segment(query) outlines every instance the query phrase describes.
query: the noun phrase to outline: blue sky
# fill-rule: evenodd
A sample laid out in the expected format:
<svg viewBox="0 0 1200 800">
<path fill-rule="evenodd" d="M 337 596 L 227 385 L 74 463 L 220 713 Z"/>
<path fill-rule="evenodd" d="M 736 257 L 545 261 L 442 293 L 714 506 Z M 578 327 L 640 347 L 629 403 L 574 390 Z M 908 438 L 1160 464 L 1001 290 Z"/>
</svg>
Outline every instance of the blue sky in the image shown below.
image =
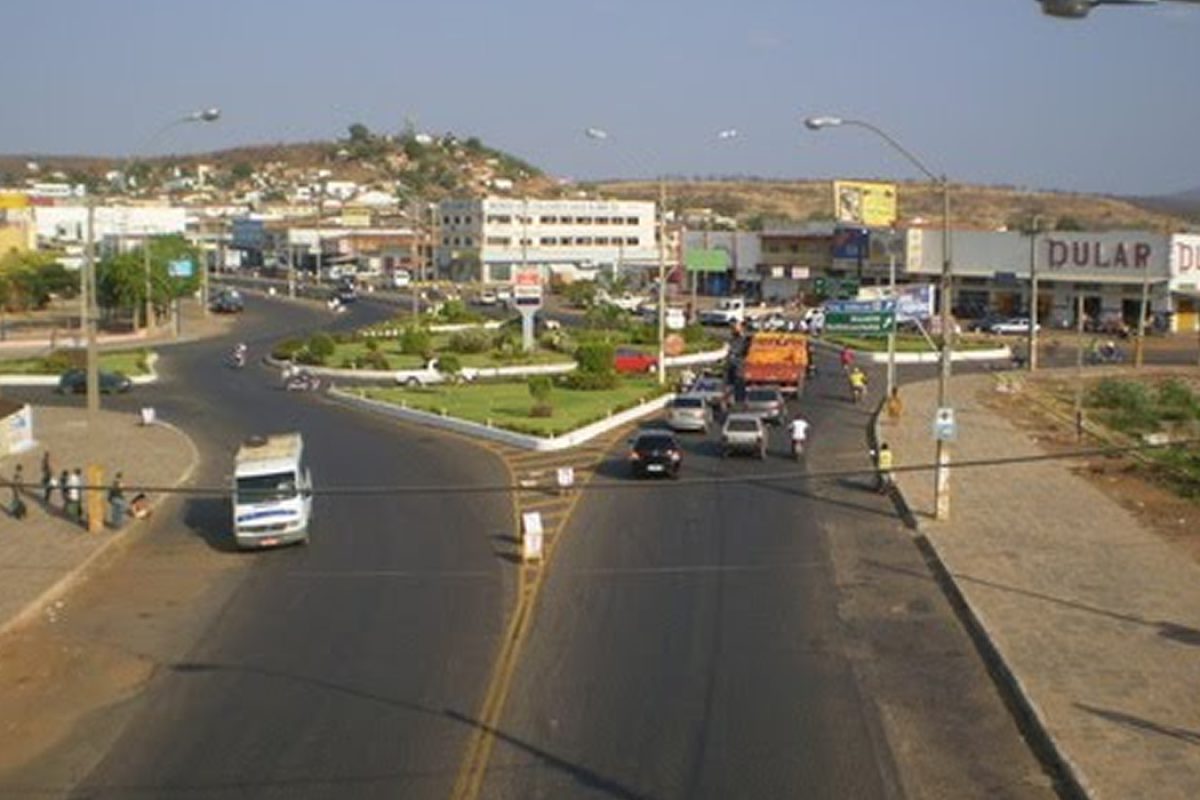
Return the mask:
<svg viewBox="0 0 1200 800">
<path fill-rule="evenodd" d="M 129 155 L 170 118 L 194 108 L 218 104 L 225 115 L 218 124 L 176 127 L 148 149 L 154 153 L 201 151 L 242 144 L 333 138 L 358 121 L 379 132 L 397 132 L 409 117 L 423 130 L 477 136 L 563 177 L 750 174 L 790 178 L 873 177 L 908 179 L 920 176 L 879 140 L 856 128 L 807 133 L 800 122 L 807 114 L 830 113 L 874 122 L 952 180 L 1083 191 L 1160 194 L 1200 186 L 1200 91 L 1200 5 L 1100 9 L 1081 22 L 1045 18 L 1033 0 L 745 0 L 735 3 L 664 0 L 337 0 L 37 0 L 5 8 L 4 101 L 0 115 L 0 152 Z M 604 127 L 612 137 L 602 144 L 583 137 L 586 126 Z M 734 140 L 716 139 L 726 127 L 740 131 Z"/>
</svg>

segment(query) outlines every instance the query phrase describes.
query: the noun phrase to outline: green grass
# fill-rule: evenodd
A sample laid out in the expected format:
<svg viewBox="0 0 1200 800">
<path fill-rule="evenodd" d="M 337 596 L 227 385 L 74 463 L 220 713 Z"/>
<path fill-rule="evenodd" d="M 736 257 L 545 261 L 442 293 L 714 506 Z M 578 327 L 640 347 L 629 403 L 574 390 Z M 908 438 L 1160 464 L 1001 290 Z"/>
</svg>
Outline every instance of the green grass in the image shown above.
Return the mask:
<svg viewBox="0 0 1200 800">
<path fill-rule="evenodd" d="M 886 352 L 888 348 L 887 337 L 859 337 L 835 334 L 823 336 L 825 341 L 841 346 L 847 346 L 863 352 Z M 930 342 L 918 334 L 898 334 L 896 338 L 896 351 L 901 353 L 922 352 L 939 352 L 930 346 Z M 954 343 L 955 350 L 981 350 L 996 349 L 1003 345 L 992 341 L 969 340 L 958 336 Z M 934 344 L 941 344 L 935 337 Z"/>
<path fill-rule="evenodd" d="M 132 376 L 148 374 L 147 358 L 151 351 L 140 349 L 139 350 L 100 352 L 98 361 L 100 369 L 104 371 L 116 371 Z M 63 367 L 47 362 L 47 358 L 38 358 L 0 360 L 0 374 L 43 375 L 58 375 L 65 371 Z"/>
<path fill-rule="evenodd" d="M 653 380 L 637 379 L 624 379 L 617 388 L 609 391 L 581 391 L 555 386 L 550 397 L 554 415 L 547 418 L 532 417 L 530 412 L 534 404 L 527 382 L 482 383 L 415 388 L 368 388 L 361 391 L 362 395 L 371 399 L 452 416 L 517 432 L 539 436 L 556 436 L 561 435 L 657 396 L 664 390 Z"/>
</svg>

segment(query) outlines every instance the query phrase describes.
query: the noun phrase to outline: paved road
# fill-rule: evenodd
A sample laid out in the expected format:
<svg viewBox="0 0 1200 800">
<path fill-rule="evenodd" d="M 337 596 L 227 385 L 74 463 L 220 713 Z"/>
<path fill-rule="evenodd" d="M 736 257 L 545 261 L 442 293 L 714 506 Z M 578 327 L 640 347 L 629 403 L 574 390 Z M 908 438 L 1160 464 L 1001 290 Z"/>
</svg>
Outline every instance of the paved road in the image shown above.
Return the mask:
<svg viewBox="0 0 1200 800">
<path fill-rule="evenodd" d="M 511 565 L 494 554 L 492 535 L 509 532 L 512 511 L 504 494 L 418 496 L 318 497 L 311 546 L 226 557 L 251 562 L 239 582 L 227 590 L 207 629 L 182 659 L 160 665 L 132 709 L 122 709 L 123 732 L 77 788 L 79 797 L 175 796 L 336 797 L 446 797 L 455 778 L 470 727 L 462 721 L 476 711 L 515 590 Z M 317 487 L 378 485 L 437 486 L 504 484 L 508 475 L 498 460 L 462 440 L 425 434 L 354 414 L 317 397 L 282 392 L 272 371 L 253 366 L 237 372 L 221 365 L 229 341 L 180 346 L 163 357 L 163 384 L 111 402 L 129 409 L 149 401 L 203 442 L 202 484 L 224 486 L 230 469 L 227 458 L 238 440 L 255 431 L 303 430 Z M 194 548 L 229 549 L 228 506 L 224 498 L 195 498 L 182 505 L 183 524 L 168 528 L 130 553 L 125 574 L 109 578 L 114 584 L 139 580 L 139 568 L 184 541 Z M 281 302 L 251 299 L 239 333 L 257 356 L 272 339 L 329 322 L 329 314 Z M 336 323 L 345 327 L 391 311 L 363 302 Z M 110 620 L 104 632 L 126 647 Z M 37 776 L 59 786 L 65 776 Z M 201 609 L 208 601 L 202 591 L 193 602 Z M 104 616 L 104 606 L 85 613 Z"/>
<path fill-rule="evenodd" d="M 717 459 L 712 441 L 688 437 L 683 482 L 629 487 L 619 450 L 604 468 L 623 487 L 595 491 L 583 499 L 558 548 L 516 674 L 480 796 L 489 798 L 966 797 L 1052 797 L 1050 783 L 1022 741 L 970 643 L 885 499 L 865 488 L 866 478 L 756 482 L 754 478 L 797 470 L 778 434 L 768 462 Z M 846 404 L 840 374 L 814 383 L 802 405 L 816 432 L 806 466 L 818 470 L 865 468 L 865 410 Z M 745 482 L 688 485 L 686 479 L 744 477 Z"/>
</svg>

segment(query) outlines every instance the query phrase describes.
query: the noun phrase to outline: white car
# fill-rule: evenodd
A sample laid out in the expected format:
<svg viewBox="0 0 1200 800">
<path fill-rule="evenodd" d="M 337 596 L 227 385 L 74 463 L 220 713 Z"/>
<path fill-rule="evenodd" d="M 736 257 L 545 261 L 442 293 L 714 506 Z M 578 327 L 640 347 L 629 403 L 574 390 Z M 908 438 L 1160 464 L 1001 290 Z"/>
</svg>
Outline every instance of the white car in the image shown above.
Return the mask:
<svg viewBox="0 0 1200 800">
<path fill-rule="evenodd" d="M 406 288 L 412 284 L 411 274 L 406 270 L 397 270 L 392 273 L 390 280 L 391 289 L 399 289 Z"/>
<path fill-rule="evenodd" d="M 463 368 L 455 377 L 439 371 L 437 359 L 432 359 L 423 368 L 394 371 L 394 379 L 397 384 L 409 387 L 417 387 L 457 381 L 460 380 L 468 382 L 473 381 L 477 375 L 478 370 L 470 368 Z"/>
<path fill-rule="evenodd" d="M 994 323 L 989 329 L 990 333 L 1001 335 L 1016 335 L 1029 334 L 1031 323 L 1029 318 L 1023 317 L 1013 318 Z M 1040 331 L 1040 324 L 1037 326 Z"/>
<path fill-rule="evenodd" d="M 640 297 L 632 294 L 627 293 L 617 296 L 613 296 L 605 294 L 598 296 L 599 301 L 606 304 L 615 306 L 624 311 L 632 313 L 636 313 L 641 305 L 645 302 L 645 298 Z"/>
</svg>

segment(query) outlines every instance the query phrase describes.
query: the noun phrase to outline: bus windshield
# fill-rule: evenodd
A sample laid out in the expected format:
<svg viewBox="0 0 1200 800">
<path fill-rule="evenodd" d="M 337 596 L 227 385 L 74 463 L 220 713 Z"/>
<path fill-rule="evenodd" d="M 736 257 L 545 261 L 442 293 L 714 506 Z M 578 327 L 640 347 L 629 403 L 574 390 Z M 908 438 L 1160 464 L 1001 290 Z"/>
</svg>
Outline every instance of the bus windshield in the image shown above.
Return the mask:
<svg viewBox="0 0 1200 800">
<path fill-rule="evenodd" d="M 256 503 L 278 501 L 291 499 L 296 496 L 296 479 L 294 474 L 290 472 L 241 477 L 237 478 L 237 490 L 239 503 Z"/>
</svg>

